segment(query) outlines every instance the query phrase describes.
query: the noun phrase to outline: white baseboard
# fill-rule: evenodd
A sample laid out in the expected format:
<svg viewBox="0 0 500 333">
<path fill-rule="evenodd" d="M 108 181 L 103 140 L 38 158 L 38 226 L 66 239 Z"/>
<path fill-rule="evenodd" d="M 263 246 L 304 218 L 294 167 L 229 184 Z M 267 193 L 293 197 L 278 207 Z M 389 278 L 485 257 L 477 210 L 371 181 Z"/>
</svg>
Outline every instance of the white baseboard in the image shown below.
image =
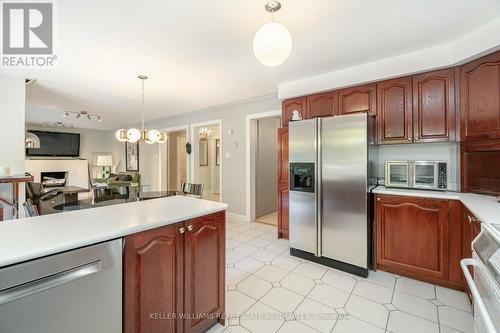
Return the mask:
<svg viewBox="0 0 500 333">
<path fill-rule="evenodd" d="M 228 218 L 229 218 L 240 221 L 246 222 L 250 222 L 248 218 L 244 215 L 228 212 L 226 212 L 227 219 Z"/>
</svg>

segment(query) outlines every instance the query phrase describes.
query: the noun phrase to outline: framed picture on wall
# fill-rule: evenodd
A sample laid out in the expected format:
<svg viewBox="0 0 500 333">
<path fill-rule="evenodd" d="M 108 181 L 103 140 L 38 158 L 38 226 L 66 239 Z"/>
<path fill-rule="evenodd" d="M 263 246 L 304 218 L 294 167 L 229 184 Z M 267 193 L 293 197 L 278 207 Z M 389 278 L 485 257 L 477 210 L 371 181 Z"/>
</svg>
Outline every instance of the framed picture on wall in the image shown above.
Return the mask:
<svg viewBox="0 0 500 333">
<path fill-rule="evenodd" d="M 138 172 L 139 170 L 139 143 L 137 142 L 135 143 L 125 142 L 126 167 L 126 171 L 133 171 Z"/>
</svg>

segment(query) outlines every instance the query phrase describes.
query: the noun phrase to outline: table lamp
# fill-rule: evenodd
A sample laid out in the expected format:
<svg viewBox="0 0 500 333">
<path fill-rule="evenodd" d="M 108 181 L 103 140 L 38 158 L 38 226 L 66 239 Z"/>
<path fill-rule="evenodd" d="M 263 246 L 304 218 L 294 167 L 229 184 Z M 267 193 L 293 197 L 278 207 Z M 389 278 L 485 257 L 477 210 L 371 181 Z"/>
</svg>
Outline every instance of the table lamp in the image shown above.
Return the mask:
<svg viewBox="0 0 500 333">
<path fill-rule="evenodd" d="M 113 159 L 111 155 L 99 155 L 97 158 L 97 166 L 101 167 L 103 168 L 102 173 L 102 178 L 106 179 L 109 178 L 111 171 L 111 167 L 113 164 Z"/>
</svg>

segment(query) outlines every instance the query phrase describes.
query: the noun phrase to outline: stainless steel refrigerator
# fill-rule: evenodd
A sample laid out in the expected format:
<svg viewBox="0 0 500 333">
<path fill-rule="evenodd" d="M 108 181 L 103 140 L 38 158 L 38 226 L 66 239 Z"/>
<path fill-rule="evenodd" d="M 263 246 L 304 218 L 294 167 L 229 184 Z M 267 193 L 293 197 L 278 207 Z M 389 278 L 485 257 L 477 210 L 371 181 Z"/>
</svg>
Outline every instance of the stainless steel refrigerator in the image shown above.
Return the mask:
<svg viewBox="0 0 500 333">
<path fill-rule="evenodd" d="M 376 150 L 369 147 L 374 141 L 374 120 L 365 114 L 357 114 L 290 122 L 289 127 L 289 161 L 290 165 L 289 212 L 290 225 L 289 238 L 292 255 L 317 262 L 362 276 L 367 276 L 370 265 L 371 232 L 369 198 L 369 186 L 374 182 L 376 165 Z"/>
</svg>

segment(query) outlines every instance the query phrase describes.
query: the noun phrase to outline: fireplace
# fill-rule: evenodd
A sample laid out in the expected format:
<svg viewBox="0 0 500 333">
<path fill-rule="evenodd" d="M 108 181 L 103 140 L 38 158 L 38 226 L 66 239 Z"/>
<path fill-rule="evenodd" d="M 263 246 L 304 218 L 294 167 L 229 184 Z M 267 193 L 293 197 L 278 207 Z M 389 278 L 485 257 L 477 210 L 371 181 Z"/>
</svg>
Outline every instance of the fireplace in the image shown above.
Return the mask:
<svg viewBox="0 0 500 333">
<path fill-rule="evenodd" d="M 67 178 L 67 172 L 41 172 L 41 178 L 40 176 L 41 182 L 43 187 L 60 187 L 65 186 Z"/>
</svg>

